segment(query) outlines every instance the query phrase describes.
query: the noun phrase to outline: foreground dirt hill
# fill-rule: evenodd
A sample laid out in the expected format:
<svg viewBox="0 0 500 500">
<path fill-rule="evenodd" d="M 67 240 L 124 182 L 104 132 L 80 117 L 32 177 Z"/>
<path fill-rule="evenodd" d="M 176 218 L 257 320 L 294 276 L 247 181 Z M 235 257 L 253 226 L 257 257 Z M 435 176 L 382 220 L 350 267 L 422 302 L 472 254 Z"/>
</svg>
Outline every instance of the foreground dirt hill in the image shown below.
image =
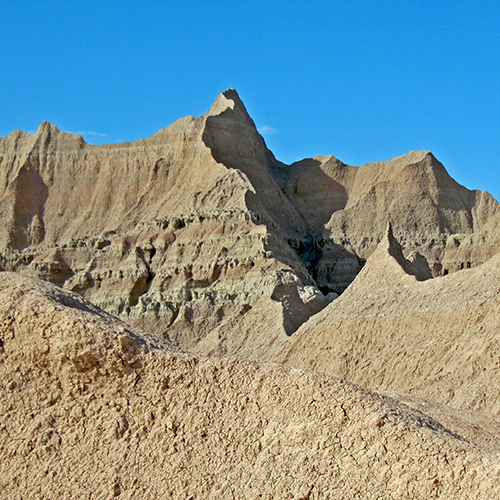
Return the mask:
<svg viewBox="0 0 500 500">
<path fill-rule="evenodd" d="M 290 335 L 350 285 L 383 236 L 390 220 L 406 256 L 419 251 L 427 278 L 482 264 L 500 249 L 500 207 L 487 192 L 470 191 L 456 183 L 431 153 L 415 151 L 394 159 L 353 168 L 330 156 L 304 160 L 287 166 L 274 159 L 235 90 L 224 91 L 205 115 L 183 118 L 149 138 L 129 143 L 95 146 L 87 144 L 81 136 L 66 134 L 45 121 L 34 135 L 18 131 L 0 140 L 0 268 L 40 278 L 78 293 L 119 318 L 199 353 L 248 355 L 259 358 L 280 351 Z"/>
<path fill-rule="evenodd" d="M 497 417 L 500 407 L 498 361 L 500 357 L 500 339 L 498 327 L 500 323 L 500 254 L 481 266 L 443 277 L 422 281 L 423 273 L 420 259 L 411 262 L 403 257 L 400 246 L 390 230 L 357 278 L 341 297 L 302 326 L 291 338 L 283 352 L 273 359 L 296 366 L 313 369 L 347 379 L 373 389 L 406 392 L 440 403 Z"/>
<path fill-rule="evenodd" d="M 105 499 L 113 497 L 135 499 L 166 498 L 286 498 L 305 499 L 328 498 L 494 498 L 499 495 L 500 458 L 451 433 L 438 422 L 390 398 L 326 376 L 278 366 L 226 359 L 196 358 L 128 326 L 75 295 L 46 283 L 9 273 L 0 273 L 0 487 L 3 498 L 74 498 Z"/>
</svg>

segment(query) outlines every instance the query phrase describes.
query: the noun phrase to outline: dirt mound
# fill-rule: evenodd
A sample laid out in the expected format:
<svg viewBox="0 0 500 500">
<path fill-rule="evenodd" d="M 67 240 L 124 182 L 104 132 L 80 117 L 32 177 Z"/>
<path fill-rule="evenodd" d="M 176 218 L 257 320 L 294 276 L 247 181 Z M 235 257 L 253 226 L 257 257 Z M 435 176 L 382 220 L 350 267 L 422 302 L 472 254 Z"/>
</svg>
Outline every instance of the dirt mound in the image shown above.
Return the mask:
<svg viewBox="0 0 500 500">
<path fill-rule="evenodd" d="M 339 380 L 300 370 L 236 360 L 195 358 L 126 325 L 77 296 L 36 280 L 9 273 L 0 273 L 0 487 L 4 498 L 220 498 L 429 498 L 440 495 L 447 498 L 492 498 L 499 494 L 500 463 L 498 456 L 471 445 L 422 413 L 380 395 Z"/>
</svg>

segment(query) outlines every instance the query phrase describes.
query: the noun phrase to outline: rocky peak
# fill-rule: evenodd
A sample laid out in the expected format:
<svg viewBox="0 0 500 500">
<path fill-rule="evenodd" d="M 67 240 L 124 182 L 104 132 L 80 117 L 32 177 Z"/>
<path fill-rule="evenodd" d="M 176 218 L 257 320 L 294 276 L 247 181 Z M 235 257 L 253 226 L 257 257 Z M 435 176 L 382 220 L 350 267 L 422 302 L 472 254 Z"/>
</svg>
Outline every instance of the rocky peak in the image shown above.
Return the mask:
<svg viewBox="0 0 500 500">
<path fill-rule="evenodd" d="M 57 133 L 61 131 L 54 125 L 47 121 L 43 121 L 40 125 L 36 133 L 36 134 L 40 135 L 45 133 Z"/>
<path fill-rule="evenodd" d="M 52 153 L 66 151 L 76 151 L 82 148 L 86 144 L 82 136 L 78 134 L 72 134 L 60 131 L 56 126 L 47 121 L 43 121 L 34 135 L 35 139 L 35 147 L 38 146 L 41 152 L 46 153 L 50 152 Z"/>
<path fill-rule="evenodd" d="M 87 145 L 80 136 L 67 134 L 45 121 L 34 135 L 19 133 L 0 140 L 0 187 L 0 266 L 36 276 L 74 290 L 126 320 L 170 336 L 185 347 L 195 349 L 207 333 L 224 324 L 224 338 L 238 331 L 244 349 L 252 350 L 253 337 L 245 333 L 265 316 L 274 334 L 263 336 L 261 347 L 267 349 L 270 342 L 278 343 L 325 304 L 325 295 L 341 293 L 351 284 L 378 246 L 388 269 L 413 281 L 434 276 L 480 264 L 499 249 L 500 208 L 492 198 L 477 195 L 454 182 L 430 152 L 417 150 L 385 162 L 375 162 L 359 167 L 346 165 L 332 156 L 320 156 L 287 165 L 278 162 L 268 149 L 234 88 L 221 92 L 207 113 L 198 118 L 186 117 L 149 138 L 129 143 L 101 146 Z M 237 352 L 232 340 L 221 346 L 219 334 L 205 343 L 214 352 Z M 492 233 L 489 239 L 483 237 L 484 226 Z"/>
<path fill-rule="evenodd" d="M 228 89 L 220 94 L 218 96 L 205 116 L 215 116 L 220 114 L 229 109 L 235 112 L 244 121 L 248 121 L 253 122 L 248 113 L 246 108 L 235 89 Z"/>
<path fill-rule="evenodd" d="M 203 117 L 206 121 L 205 133 L 203 139 L 206 142 L 210 142 L 217 141 L 219 147 L 238 149 L 244 148 L 247 144 L 251 145 L 254 149 L 262 149 L 264 142 L 257 130 L 255 125 L 248 113 L 236 90 L 229 89 L 219 95 L 212 105 L 210 109 Z M 243 149 L 242 154 L 247 154 L 250 152 Z"/>
</svg>

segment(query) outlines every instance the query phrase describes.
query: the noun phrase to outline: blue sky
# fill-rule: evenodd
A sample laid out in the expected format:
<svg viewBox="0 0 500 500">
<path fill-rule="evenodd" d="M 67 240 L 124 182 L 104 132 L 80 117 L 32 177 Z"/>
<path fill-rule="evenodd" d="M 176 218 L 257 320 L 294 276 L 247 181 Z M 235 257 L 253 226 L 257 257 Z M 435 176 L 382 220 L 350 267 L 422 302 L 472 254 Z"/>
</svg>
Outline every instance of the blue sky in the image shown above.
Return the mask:
<svg viewBox="0 0 500 500">
<path fill-rule="evenodd" d="M 457 180 L 469 188 L 486 189 L 500 200 L 500 2 L 490 1 L 259 1 L 246 2 L 212 1 L 14 1 L 0 0 L 0 137 L 16 130 L 35 131 L 44 119 L 65 131 L 81 133 L 90 144 L 124 141 L 147 137 L 182 116 L 203 114 L 222 90 L 235 87 L 277 158 L 288 163 L 306 157 L 331 154 L 352 165 L 391 158 L 415 149 L 431 150 Z"/>
</svg>

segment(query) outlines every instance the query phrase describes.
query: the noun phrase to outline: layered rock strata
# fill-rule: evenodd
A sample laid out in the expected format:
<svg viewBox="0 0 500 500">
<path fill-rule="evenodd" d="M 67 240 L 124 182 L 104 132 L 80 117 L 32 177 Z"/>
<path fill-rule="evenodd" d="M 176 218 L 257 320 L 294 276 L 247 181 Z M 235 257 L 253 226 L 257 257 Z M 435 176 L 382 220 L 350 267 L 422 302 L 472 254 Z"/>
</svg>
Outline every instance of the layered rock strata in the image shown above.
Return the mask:
<svg viewBox="0 0 500 500">
<path fill-rule="evenodd" d="M 433 276 L 438 276 L 484 263 L 500 249 L 500 236 L 498 230 L 500 219 L 499 205 L 487 192 L 471 191 L 460 185 L 450 177 L 443 166 L 429 151 L 413 151 L 389 161 L 372 163 L 359 167 L 347 166 L 332 156 L 304 160 L 276 170 L 276 175 L 280 185 L 293 205 L 313 230 L 315 246 L 311 267 L 312 274 L 322 290 L 340 293 L 350 284 L 383 237 L 387 224 L 391 222 L 394 233 L 407 255 L 417 252 L 426 259 Z"/>
<path fill-rule="evenodd" d="M 388 220 L 405 253 L 428 267 L 427 278 L 482 264 L 499 249 L 500 212 L 498 204 L 487 192 L 469 191 L 452 180 L 438 161 L 429 152 L 413 152 L 393 160 L 356 167 L 347 166 L 332 157 L 318 157 L 287 165 L 278 162 L 267 148 L 236 92 L 230 89 L 220 95 L 205 116 L 183 118 L 149 138 L 129 143 L 94 146 L 45 122 L 34 135 L 16 131 L 0 141 L 0 268 L 37 277 L 77 292 L 123 320 L 168 338 L 184 347 L 204 354 L 236 353 L 258 357 L 279 352 L 290 334 L 347 288 L 381 240 Z"/>
<path fill-rule="evenodd" d="M 152 336 L 132 328 L 73 293 L 18 274 L 0 273 L 0 487 L 3 499 L 26 498 L 125 498 L 137 500 L 155 498 L 233 498 L 295 499 L 350 498 L 461 498 L 492 499 L 499 495 L 500 462 L 497 455 L 472 444 L 446 429 L 437 421 L 390 398 L 333 378 L 299 370 L 240 360 L 193 357 Z"/>
<path fill-rule="evenodd" d="M 307 233 L 306 223 L 291 205 L 272 177 L 267 164 L 273 159 L 236 93 L 228 90 L 218 98 L 208 113 L 200 118 L 184 118 L 146 140 L 107 146 L 90 146 L 81 137 L 63 133 L 45 122 L 34 136 L 17 131 L 0 142 L 0 174 L 3 191 L 0 200 L 2 268 L 41 278 L 79 293 L 110 312 L 161 335 L 168 331 L 171 338 L 185 347 L 195 348 L 198 341 L 224 318 L 237 320 L 257 305 L 276 318 L 276 339 L 292 333 L 302 322 L 325 305 L 325 300 L 302 262 L 285 240 L 297 240 Z"/>
</svg>

